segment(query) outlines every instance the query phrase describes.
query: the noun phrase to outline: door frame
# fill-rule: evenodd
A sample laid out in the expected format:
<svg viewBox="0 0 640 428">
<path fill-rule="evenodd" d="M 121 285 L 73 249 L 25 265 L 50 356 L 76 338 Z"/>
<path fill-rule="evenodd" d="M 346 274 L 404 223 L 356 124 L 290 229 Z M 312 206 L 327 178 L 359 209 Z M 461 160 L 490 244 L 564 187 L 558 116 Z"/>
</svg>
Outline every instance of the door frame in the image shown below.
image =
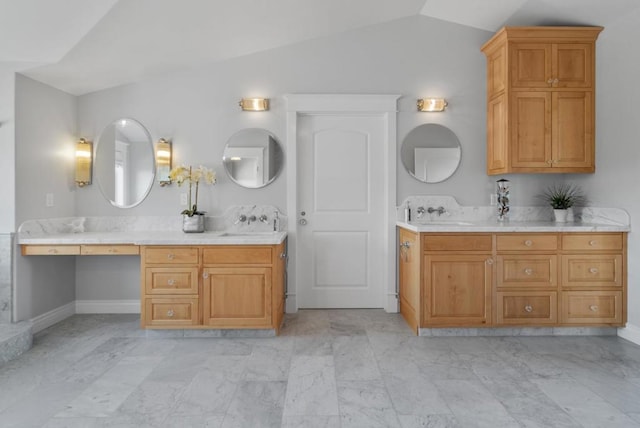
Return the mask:
<svg viewBox="0 0 640 428">
<path fill-rule="evenodd" d="M 386 162 L 382 171 L 384 178 L 383 198 L 386 209 L 384 213 L 385 230 L 383 236 L 385 262 L 383 268 L 384 287 L 384 308 L 386 312 L 398 312 L 398 298 L 396 290 L 396 273 L 395 266 L 396 252 L 395 235 L 396 213 L 395 203 L 396 199 L 397 165 L 397 101 L 400 95 L 378 94 L 288 94 L 284 96 L 286 103 L 286 142 L 288 163 L 287 168 L 287 198 L 289 265 L 286 304 L 286 313 L 297 312 L 298 308 L 296 294 L 297 288 L 298 266 L 296 262 L 298 258 L 297 240 L 298 182 L 297 168 L 298 164 L 297 147 L 298 120 L 300 116 L 337 114 L 344 113 L 379 117 L 385 121 L 386 133 L 383 137 L 385 148 L 385 156 Z"/>
</svg>

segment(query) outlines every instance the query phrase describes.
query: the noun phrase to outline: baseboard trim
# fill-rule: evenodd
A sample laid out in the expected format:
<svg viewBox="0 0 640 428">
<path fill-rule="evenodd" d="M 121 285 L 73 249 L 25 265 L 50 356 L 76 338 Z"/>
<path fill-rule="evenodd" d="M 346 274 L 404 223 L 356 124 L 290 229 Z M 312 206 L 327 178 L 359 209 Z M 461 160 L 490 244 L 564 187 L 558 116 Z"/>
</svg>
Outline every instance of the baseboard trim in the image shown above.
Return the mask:
<svg viewBox="0 0 640 428">
<path fill-rule="evenodd" d="M 75 314 L 76 312 L 76 305 L 74 301 L 64 305 L 31 319 L 32 325 L 32 333 L 34 334 L 47 328 Z"/>
<path fill-rule="evenodd" d="M 140 314 L 140 300 L 75 300 L 75 313 L 80 314 Z"/>
<path fill-rule="evenodd" d="M 640 345 L 640 327 L 631 324 L 627 324 L 627 326 L 623 328 L 618 328 L 617 332 L 618 336 L 634 343 Z"/>
</svg>

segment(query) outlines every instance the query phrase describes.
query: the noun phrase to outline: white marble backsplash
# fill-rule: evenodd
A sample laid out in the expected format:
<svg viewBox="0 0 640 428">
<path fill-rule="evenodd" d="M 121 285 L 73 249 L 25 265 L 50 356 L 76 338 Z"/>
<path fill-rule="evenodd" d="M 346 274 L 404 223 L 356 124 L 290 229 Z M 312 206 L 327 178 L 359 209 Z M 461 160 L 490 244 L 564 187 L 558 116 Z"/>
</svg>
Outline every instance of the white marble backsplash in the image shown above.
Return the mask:
<svg viewBox="0 0 640 428">
<path fill-rule="evenodd" d="M 160 231 L 182 231 L 182 215 L 174 216 L 116 216 L 94 217 L 73 217 L 27 220 L 18 228 L 18 234 L 22 237 L 57 234 L 92 232 L 137 232 Z M 278 232 L 286 230 L 288 218 L 276 207 L 269 205 L 245 205 L 241 206 L 230 206 L 221 216 L 205 216 L 205 227 L 206 231 L 253 232 L 274 232 L 274 225 L 275 213 L 278 212 L 276 228 Z M 241 215 L 245 215 L 247 219 L 245 222 L 236 222 Z M 266 223 L 258 220 L 263 214 L 267 217 Z M 257 219 L 251 222 L 247 220 L 253 215 Z"/>
<path fill-rule="evenodd" d="M 461 206 L 454 197 L 437 195 L 408 196 L 396 209 L 397 221 L 404 221 L 404 209 L 408 201 L 411 211 L 411 223 L 428 223 L 432 221 L 444 220 L 476 222 L 486 222 L 497 221 L 497 206 Z M 630 218 L 627 212 L 618 208 L 586 207 L 574 207 L 574 222 L 581 223 L 616 225 L 626 226 L 630 225 Z M 548 222 L 553 221 L 553 211 L 551 207 L 541 206 L 511 206 L 508 218 L 512 222 Z M 446 212 L 440 215 L 436 212 L 430 214 L 426 212 L 419 218 L 417 212 L 418 207 L 422 207 L 426 210 L 430 207 L 436 208 L 443 207 Z"/>
</svg>

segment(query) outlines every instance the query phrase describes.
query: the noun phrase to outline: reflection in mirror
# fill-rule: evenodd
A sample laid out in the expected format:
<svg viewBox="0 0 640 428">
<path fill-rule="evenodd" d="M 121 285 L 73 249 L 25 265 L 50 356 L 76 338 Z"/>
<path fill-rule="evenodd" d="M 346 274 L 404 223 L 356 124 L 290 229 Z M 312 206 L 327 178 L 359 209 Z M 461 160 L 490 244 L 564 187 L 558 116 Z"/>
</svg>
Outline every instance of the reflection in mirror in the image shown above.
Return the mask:
<svg viewBox="0 0 640 428">
<path fill-rule="evenodd" d="M 233 135 L 228 141 L 223 154 L 223 164 L 228 175 L 235 183 L 248 188 L 258 188 L 266 186 L 276 178 L 283 166 L 283 152 L 278 141 L 274 135 L 263 129 L 252 128 L 242 130 Z"/>
<path fill-rule="evenodd" d="M 122 208 L 129 208 L 140 204 L 148 194 L 152 186 L 155 176 L 155 166 L 153 145 L 149 134 L 142 124 L 132 119 L 119 119 L 108 125 L 100 135 L 95 152 L 94 168 L 95 172 L 95 178 L 103 195 L 112 205 Z"/>
<path fill-rule="evenodd" d="M 437 124 L 423 124 L 413 129 L 404 139 L 401 148 L 401 157 L 404 167 L 412 176 L 420 181 L 428 183 L 436 183 L 446 180 L 457 170 L 461 157 L 461 147 L 457 136 L 447 127 Z"/>
</svg>

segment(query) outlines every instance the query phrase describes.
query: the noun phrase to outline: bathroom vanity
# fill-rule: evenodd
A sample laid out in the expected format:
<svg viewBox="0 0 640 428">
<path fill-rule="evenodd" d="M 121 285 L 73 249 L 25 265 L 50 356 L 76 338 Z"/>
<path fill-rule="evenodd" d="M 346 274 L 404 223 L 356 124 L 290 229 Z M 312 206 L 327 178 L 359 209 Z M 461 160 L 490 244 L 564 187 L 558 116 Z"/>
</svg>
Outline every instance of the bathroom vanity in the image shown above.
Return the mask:
<svg viewBox="0 0 640 428">
<path fill-rule="evenodd" d="M 554 223 L 522 224 L 472 223 L 462 224 L 419 225 L 399 224 L 399 289 L 400 311 L 413 330 L 417 332 L 422 328 L 447 327 L 548 327 L 553 326 L 620 327 L 626 324 L 627 268 L 627 236 L 623 229 L 614 226 L 571 224 L 558 225 Z"/>
<path fill-rule="evenodd" d="M 251 329 L 270 330 L 277 334 L 282 324 L 284 312 L 286 263 L 286 232 L 271 232 L 257 229 L 240 231 L 214 231 L 185 235 L 178 227 L 161 230 L 132 230 L 114 229 L 85 231 L 80 233 L 60 232 L 64 227 L 49 224 L 57 220 L 51 220 L 44 227 L 40 224 L 27 224 L 18 238 L 23 256 L 134 256 L 140 258 L 140 283 L 141 327 L 147 329 Z"/>
</svg>

